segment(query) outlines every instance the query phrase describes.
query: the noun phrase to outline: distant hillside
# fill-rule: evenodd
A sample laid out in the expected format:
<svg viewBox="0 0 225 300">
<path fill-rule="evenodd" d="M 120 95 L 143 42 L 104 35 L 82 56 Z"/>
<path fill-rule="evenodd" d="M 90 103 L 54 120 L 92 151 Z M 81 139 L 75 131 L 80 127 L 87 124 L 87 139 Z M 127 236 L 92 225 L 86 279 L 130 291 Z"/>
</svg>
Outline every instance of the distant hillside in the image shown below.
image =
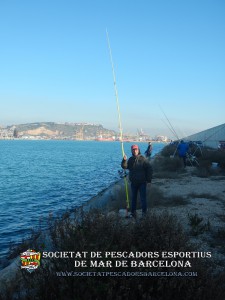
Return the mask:
<svg viewBox="0 0 225 300">
<path fill-rule="evenodd" d="M 63 138 L 84 139 L 94 139 L 100 136 L 104 138 L 111 137 L 116 135 L 116 131 L 106 129 L 102 125 L 98 124 L 78 123 L 65 123 L 43 122 L 39 122 L 35 123 L 30 123 L 11 126 L 16 130 L 19 137 L 26 136 L 32 136 L 37 137 L 37 136 L 49 138 Z"/>
</svg>

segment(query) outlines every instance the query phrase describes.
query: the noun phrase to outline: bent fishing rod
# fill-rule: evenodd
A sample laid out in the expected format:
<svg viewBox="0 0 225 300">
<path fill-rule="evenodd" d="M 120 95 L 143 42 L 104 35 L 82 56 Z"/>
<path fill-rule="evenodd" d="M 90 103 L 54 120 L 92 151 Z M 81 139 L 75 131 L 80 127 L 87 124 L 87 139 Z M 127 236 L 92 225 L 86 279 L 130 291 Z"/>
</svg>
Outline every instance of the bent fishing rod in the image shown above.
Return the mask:
<svg viewBox="0 0 225 300">
<path fill-rule="evenodd" d="M 118 117 L 118 122 L 120 134 L 120 138 L 122 154 L 122 157 L 124 157 L 125 153 L 124 151 L 123 136 L 122 124 L 121 117 L 119 102 L 118 93 L 117 89 L 115 72 L 114 67 L 113 61 L 112 54 L 109 37 L 107 29 L 106 28 L 106 33 L 108 45 L 110 57 L 111 64 L 113 77 L 114 88 L 116 100 L 117 109 Z M 125 187 L 126 197 L 126 212 L 128 216 L 128 210 L 130 206 L 129 200 L 128 185 L 127 179 L 125 175 L 124 178 Z"/>
</svg>

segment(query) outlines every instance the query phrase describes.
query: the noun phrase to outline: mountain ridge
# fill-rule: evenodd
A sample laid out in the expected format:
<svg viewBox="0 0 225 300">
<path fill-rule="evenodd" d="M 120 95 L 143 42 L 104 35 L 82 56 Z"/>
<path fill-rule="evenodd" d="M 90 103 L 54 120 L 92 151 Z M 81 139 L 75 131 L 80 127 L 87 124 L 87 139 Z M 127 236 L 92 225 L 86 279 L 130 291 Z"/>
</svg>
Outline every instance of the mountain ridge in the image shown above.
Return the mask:
<svg viewBox="0 0 225 300">
<path fill-rule="evenodd" d="M 34 122 L 32 123 L 28 123 L 9 126 L 7 128 L 10 130 L 14 129 L 14 136 L 17 137 L 31 136 L 35 137 L 52 138 L 60 138 L 85 139 L 108 138 L 118 135 L 114 130 L 104 128 L 102 124 L 84 123 L 72 123 L 64 122 L 66 123 L 46 122 Z"/>
</svg>

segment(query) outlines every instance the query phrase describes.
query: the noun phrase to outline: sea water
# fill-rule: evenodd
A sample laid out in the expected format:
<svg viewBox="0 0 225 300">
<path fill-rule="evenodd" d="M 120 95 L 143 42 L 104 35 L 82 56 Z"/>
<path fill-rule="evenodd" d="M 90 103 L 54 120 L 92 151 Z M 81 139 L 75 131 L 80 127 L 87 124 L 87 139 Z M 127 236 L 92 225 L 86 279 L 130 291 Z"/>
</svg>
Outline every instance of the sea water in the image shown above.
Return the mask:
<svg viewBox="0 0 225 300">
<path fill-rule="evenodd" d="M 118 171 L 121 169 L 120 165 L 122 157 L 120 142 L 75 141 L 32 140 L 0 140 L 0 147 L 0 258 L 6 258 L 9 250 L 10 244 L 14 246 L 39 226 L 46 227 L 49 214 L 56 216 L 60 215 L 67 210 L 80 206 L 111 184 L 119 179 Z M 153 146 L 153 155 L 158 152 L 164 147 L 164 143 L 155 143 Z M 129 157 L 130 151 L 131 143 L 124 143 L 125 152 Z M 142 154 L 147 148 L 147 143 L 138 143 Z"/>
</svg>

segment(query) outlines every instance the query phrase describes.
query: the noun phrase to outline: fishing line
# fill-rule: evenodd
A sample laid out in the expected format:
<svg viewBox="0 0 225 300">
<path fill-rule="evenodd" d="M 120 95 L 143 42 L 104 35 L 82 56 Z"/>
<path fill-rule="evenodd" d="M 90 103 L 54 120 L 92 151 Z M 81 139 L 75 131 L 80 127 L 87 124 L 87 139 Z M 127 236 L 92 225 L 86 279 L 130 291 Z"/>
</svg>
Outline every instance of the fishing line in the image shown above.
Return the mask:
<svg viewBox="0 0 225 300">
<path fill-rule="evenodd" d="M 165 117 L 168 122 L 168 124 L 165 123 L 167 122 L 164 122 L 170 130 L 175 136 L 178 140 L 178 142 L 177 146 L 173 155 L 174 158 L 175 156 L 175 155 L 178 149 L 178 147 L 181 141 L 179 138 L 179 137 L 172 125 L 168 118 L 163 110 L 160 106 L 159 104 L 159 106 Z M 193 165 L 191 159 L 189 156 L 189 154 L 187 157 L 191 165 L 192 167 Z M 198 163 L 197 160 L 196 162 Z"/>
<path fill-rule="evenodd" d="M 167 123 L 162 119 L 162 121 L 171 132 L 176 138 L 177 138 L 177 137 L 173 131 Z"/>
<path fill-rule="evenodd" d="M 170 130 L 175 136 L 178 140 L 178 144 L 173 155 L 174 158 L 177 151 L 179 143 L 180 145 L 180 140 L 176 132 L 168 118 L 163 110 L 160 105 L 159 106 L 167 121 L 169 125 L 167 125 Z"/>
<path fill-rule="evenodd" d="M 114 67 L 112 55 L 112 51 L 111 50 L 109 37 L 107 29 L 106 30 L 107 39 L 109 51 L 111 64 L 113 76 L 114 88 L 116 100 L 118 117 L 118 122 L 120 134 L 120 138 L 122 154 L 122 157 L 124 157 L 125 153 L 124 151 L 123 136 L 122 124 L 121 117 L 119 102 L 118 93 L 117 89 L 115 72 Z M 124 179 L 126 196 L 126 205 L 127 213 L 130 206 L 129 200 L 128 185 L 127 179 L 125 175 Z"/>
<path fill-rule="evenodd" d="M 217 131 L 208 136 L 205 140 L 201 141 L 204 143 L 209 139 L 216 134 L 225 127 L 225 126 L 224 124 L 221 128 L 220 126 L 222 125 L 217 126 L 220 127 Z"/>
<path fill-rule="evenodd" d="M 179 140 L 179 138 L 176 132 L 168 118 L 163 110 L 159 104 L 159 106 L 160 108 L 165 117 L 168 122 L 168 124 L 169 124 L 172 131 L 176 138 Z"/>
</svg>

